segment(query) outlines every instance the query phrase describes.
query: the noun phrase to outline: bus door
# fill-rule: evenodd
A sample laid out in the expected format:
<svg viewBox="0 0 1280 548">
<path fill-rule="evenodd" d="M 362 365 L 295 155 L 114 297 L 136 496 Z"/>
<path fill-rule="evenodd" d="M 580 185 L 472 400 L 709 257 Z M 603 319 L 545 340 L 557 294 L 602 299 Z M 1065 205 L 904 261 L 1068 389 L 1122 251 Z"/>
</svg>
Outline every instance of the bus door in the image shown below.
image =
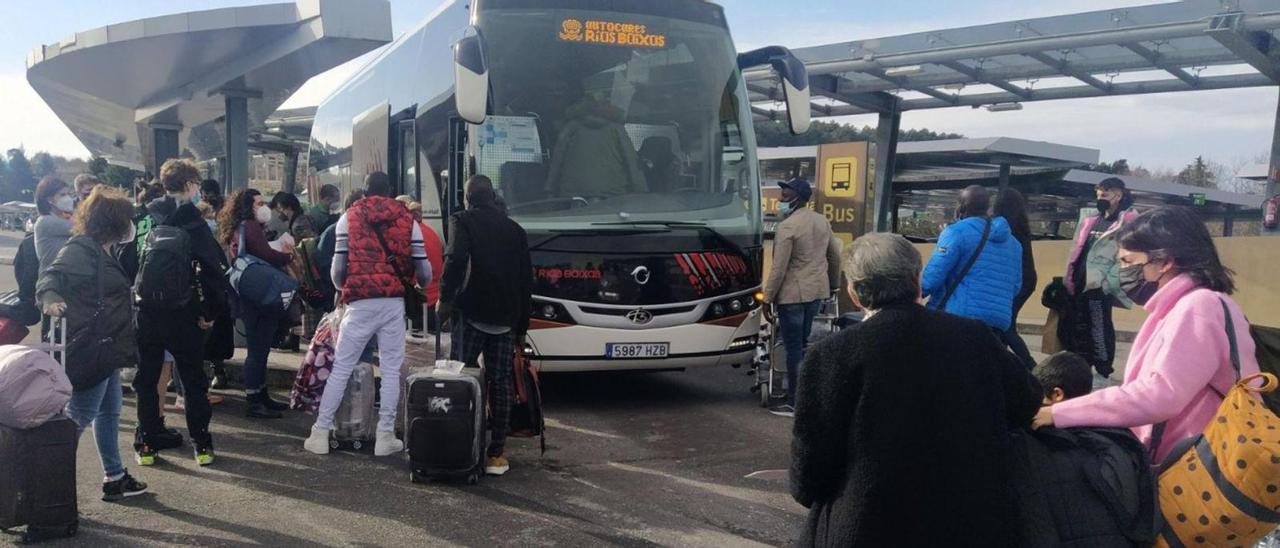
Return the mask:
<svg viewBox="0 0 1280 548">
<path fill-rule="evenodd" d="M 414 121 L 411 117 L 407 120 L 401 120 L 392 124 L 391 133 L 391 174 L 393 186 L 397 195 L 409 195 L 417 201 L 420 197 L 420 184 L 418 176 L 419 170 Z"/>
<path fill-rule="evenodd" d="M 441 185 L 441 204 L 444 218 L 449 218 L 452 214 L 463 210 L 463 187 L 469 173 L 474 172 L 474 166 L 468 165 L 468 124 L 460 118 L 452 116 L 449 120 L 448 164 L 447 175 Z M 447 239 L 447 223 L 445 223 L 445 230 Z"/>
</svg>

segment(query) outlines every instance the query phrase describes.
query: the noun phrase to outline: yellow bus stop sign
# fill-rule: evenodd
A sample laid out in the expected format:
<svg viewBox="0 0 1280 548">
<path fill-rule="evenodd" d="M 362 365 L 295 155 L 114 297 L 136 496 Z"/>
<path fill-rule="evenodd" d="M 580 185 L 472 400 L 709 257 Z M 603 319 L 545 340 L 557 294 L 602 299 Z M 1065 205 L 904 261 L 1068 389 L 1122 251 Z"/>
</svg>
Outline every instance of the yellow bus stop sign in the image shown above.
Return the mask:
<svg viewBox="0 0 1280 548">
<path fill-rule="evenodd" d="M 858 157 L 837 157 L 827 159 L 825 163 L 823 189 L 825 196 L 851 198 L 857 196 L 857 189 L 860 185 L 858 163 Z"/>
</svg>

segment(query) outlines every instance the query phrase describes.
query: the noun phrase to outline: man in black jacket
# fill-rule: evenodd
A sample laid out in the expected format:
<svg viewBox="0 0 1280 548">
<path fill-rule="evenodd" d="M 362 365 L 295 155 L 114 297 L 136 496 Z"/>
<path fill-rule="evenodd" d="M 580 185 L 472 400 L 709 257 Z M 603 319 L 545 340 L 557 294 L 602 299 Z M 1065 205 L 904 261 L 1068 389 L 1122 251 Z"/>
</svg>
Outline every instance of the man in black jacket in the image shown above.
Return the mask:
<svg viewBox="0 0 1280 548">
<path fill-rule="evenodd" d="M 1042 394 L 1037 382 L 983 323 L 919 306 L 921 255 L 900 235 L 880 233 L 864 236 L 853 243 L 844 262 L 854 302 L 869 313 L 864 321 L 811 347 L 800 370 L 792 450 L 791 489 L 794 499 L 811 510 L 800 546 L 1017 546 L 1017 510 L 1010 485 L 1010 429 L 1027 426 L 1041 404 Z"/>
<path fill-rule="evenodd" d="M 179 227 L 187 233 L 189 246 L 191 291 L 189 301 L 178 307 L 162 306 L 150 301 L 142 279 L 147 276 L 148 259 L 145 255 L 139 258 L 139 284 L 137 328 L 140 367 L 132 385 L 137 393 L 138 426 L 135 444 L 139 465 L 151 465 L 159 449 L 173 446 L 166 433 L 159 412 L 160 400 L 157 385 L 166 350 L 173 355 L 175 367 L 185 391 L 187 425 L 193 444 L 197 463 L 203 466 L 213 463 L 213 446 L 208 427 L 212 413 L 207 397 L 208 381 L 203 368 L 204 355 L 203 332 L 211 328 L 214 319 L 223 315 L 229 306 L 228 289 L 223 275 L 227 268 L 225 256 L 195 203 L 200 199 L 200 172 L 190 160 L 173 160 L 166 161 L 161 170 L 160 178 L 167 195 L 148 204 L 148 210 L 156 226 Z"/>
<path fill-rule="evenodd" d="M 522 342 L 527 331 L 531 302 L 531 263 L 525 231 L 498 208 L 492 183 L 486 176 L 476 175 L 469 179 L 465 188 L 466 210 L 451 217 L 437 317 L 453 324 L 453 356 L 474 368 L 481 353 L 485 356 L 485 373 L 492 413 L 491 438 L 484 470 L 491 475 L 503 475 L 509 468 L 509 463 L 503 455 L 512 398 L 514 345 Z"/>
</svg>

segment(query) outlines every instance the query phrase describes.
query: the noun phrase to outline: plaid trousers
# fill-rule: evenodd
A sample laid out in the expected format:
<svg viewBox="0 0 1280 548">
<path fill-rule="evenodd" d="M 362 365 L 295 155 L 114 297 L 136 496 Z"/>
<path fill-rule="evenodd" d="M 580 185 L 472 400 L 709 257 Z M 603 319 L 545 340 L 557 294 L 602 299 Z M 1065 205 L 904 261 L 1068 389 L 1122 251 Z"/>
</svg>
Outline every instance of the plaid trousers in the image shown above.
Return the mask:
<svg viewBox="0 0 1280 548">
<path fill-rule="evenodd" d="M 509 427 L 509 419 L 514 397 L 513 375 L 514 367 L 515 335 L 511 332 L 495 335 L 479 330 L 463 319 L 458 319 L 454 323 L 451 348 L 452 358 L 464 362 L 467 367 L 479 367 L 478 358 L 483 354 L 485 363 L 484 372 L 489 408 L 491 412 L 490 422 L 491 438 L 488 448 L 488 456 L 499 456 L 503 454 Z"/>
</svg>

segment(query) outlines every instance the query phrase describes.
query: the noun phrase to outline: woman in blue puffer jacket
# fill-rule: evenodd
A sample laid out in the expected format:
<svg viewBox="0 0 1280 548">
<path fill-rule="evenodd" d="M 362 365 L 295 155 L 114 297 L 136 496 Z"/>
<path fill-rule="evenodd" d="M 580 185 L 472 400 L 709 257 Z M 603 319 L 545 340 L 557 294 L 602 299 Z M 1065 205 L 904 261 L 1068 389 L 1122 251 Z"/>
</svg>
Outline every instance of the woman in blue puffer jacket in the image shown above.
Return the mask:
<svg viewBox="0 0 1280 548">
<path fill-rule="evenodd" d="M 1008 222 L 1002 217 L 987 218 L 990 197 L 989 192 L 981 186 L 970 186 L 961 193 L 957 210 L 958 221 L 950 225 L 942 232 L 937 246 L 922 274 L 922 294 L 929 299 L 928 307 L 943 308 L 942 303 L 945 297 L 945 311 L 958 315 L 980 320 L 999 332 L 1005 332 L 1011 325 L 1012 304 L 1022 284 L 1022 245 L 1012 234 Z M 990 228 L 986 243 L 969 272 L 961 278 L 961 272 L 981 243 L 988 223 Z M 948 299 L 945 295 L 954 285 L 954 290 Z"/>
</svg>

